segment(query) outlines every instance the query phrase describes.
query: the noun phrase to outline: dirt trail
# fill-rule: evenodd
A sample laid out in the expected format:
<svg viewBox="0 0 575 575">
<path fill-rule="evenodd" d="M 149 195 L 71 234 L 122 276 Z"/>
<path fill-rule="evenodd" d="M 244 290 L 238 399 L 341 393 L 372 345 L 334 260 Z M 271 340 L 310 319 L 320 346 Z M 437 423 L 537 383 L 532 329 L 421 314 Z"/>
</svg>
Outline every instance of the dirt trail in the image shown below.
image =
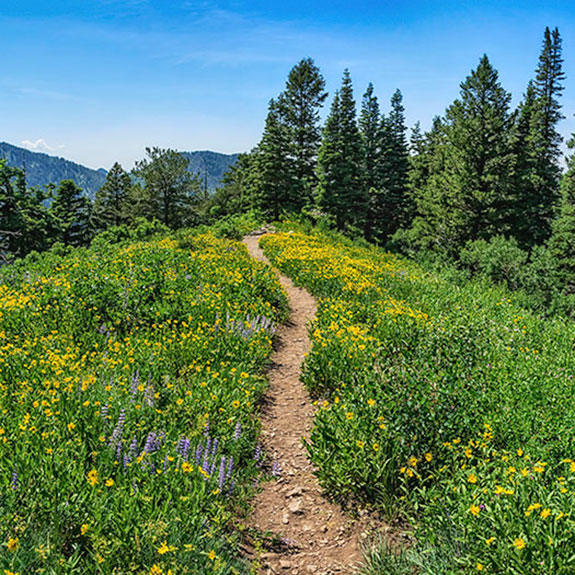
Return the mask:
<svg viewBox="0 0 575 575">
<path fill-rule="evenodd" d="M 279 463 L 281 474 L 278 480 L 264 483 L 262 492 L 255 497 L 252 525 L 261 532 L 271 532 L 281 538 L 281 544 L 265 549 L 260 557 L 262 575 L 285 573 L 293 575 L 339 575 L 353 572 L 361 558 L 360 543 L 365 526 L 344 515 L 339 507 L 324 499 L 302 442 L 302 437 L 309 437 L 313 422 L 314 408 L 308 394 L 300 380 L 301 364 L 311 346 L 306 327 L 316 314 L 316 301 L 306 290 L 294 286 L 290 279 L 280 274 L 280 281 L 288 293 L 291 310 L 289 322 L 278 329 L 278 348 L 272 358 L 273 363 L 269 372 L 270 386 L 261 415 L 263 444 L 267 453 Z M 251 255 L 258 260 L 268 262 L 258 244 L 258 236 L 249 236 L 243 239 Z"/>
</svg>

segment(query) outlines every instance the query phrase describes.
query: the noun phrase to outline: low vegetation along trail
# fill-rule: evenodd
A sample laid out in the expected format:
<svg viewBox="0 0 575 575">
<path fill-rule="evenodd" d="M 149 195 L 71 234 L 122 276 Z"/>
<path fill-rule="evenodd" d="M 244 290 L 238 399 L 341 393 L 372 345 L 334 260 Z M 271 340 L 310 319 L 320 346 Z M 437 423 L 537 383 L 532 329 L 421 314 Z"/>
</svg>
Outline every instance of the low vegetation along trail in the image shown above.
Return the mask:
<svg viewBox="0 0 575 575">
<path fill-rule="evenodd" d="M 273 364 L 269 372 L 270 387 L 262 412 L 262 440 L 267 453 L 279 463 L 279 476 L 277 480 L 265 483 L 262 490 L 255 498 L 252 527 L 270 536 L 266 539 L 273 542 L 260 555 L 261 574 L 269 575 L 279 573 L 328 575 L 352 572 L 361 559 L 360 542 L 363 530 L 361 523 L 345 516 L 338 506 L 327 501 L 323 496 L 302 442 L 302 437 L 308 437 L 312 427 L 314 410 L 310 397 L 300 380 L 301 364 L 310 347 L 306 325 L 316 316 L 316 301 L 306 290 L 294 286 L 290 279 L 280 274 L 280 281 L 288 293 L 291 310 L 289 322 L 278 329 L 278 348 L 272 359 Z M 251 255 L 258 260 L 268 262 L 259 246 L 257 236 L 247 236 L 244 241 Z"/>
</svg>

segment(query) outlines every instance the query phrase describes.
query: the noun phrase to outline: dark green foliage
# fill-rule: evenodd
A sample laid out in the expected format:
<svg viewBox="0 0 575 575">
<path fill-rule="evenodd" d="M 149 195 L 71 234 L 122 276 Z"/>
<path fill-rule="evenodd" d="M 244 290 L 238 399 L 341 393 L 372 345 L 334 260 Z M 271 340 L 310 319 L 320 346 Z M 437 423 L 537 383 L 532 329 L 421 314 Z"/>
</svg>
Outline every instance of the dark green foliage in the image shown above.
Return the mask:
<svg viewBox="0 0 575 575">
<path fill-rule="evenodd" d="M 290 131 L 284 122 L 282 111 L 283 107 L 281 101 L 271 100 L 262 139 L 255 152 L 254 166 L 257 174 L 257 189 L 254 199 L 254 207 L 260 211 L 265 217 L 276 220 L 285 212 L 297 212 L 303 207 L 301 193 L 296 176 L 296 161 L 292 155 L 292 143 Z"/>
<path fill-rule="evenodd" d="M 515 238 L 507 238 L 503 236 L 494 236 L 487 241 L 482 239 L 468 242 L 460 252 L 460 265 L 465 269 L 469 270 L 473 275 L 487 278 L 494 283 L 504 283 L 511 289 L 517 289 L 520 285 L 522 274 L 528 259 L 528 254 L 519 247 Z"/>
<path fill-rule="evenodd" d="M 321 209 L 334 220 L 338 230 L 349 228 L 363 229 L 367 215 L 368 197 L 365 189 L 363 164 L 364 156 L 362 139 L 357 125 L 355 104 L 352 85 L 348 70 L 344 72 L 341 90 L 335 95 L 329 116 L 327 120 L 319 153 L 318 166 L 318 201 Z"/>
<path fill-rule="evenodd" d="M 549 244 L 550 254 L 555 263 L 557 276 L 557 287 L 565 297 L 575 296 L 575 154 L 568 158 L 568 170 L 564 176 L 561 188 L 562 196 L 559 215 L 553 225 L 553 232 Z M 575 137 L 572 137 L 568 145 L 572 150 L 575 146 Z"/>
<path fill-rule="evenodd" d="M 60 231 L 59 238 L 66 246 L 80 246 L 88 244 L 91 236 L 90 221 L 91 203 L 89 199 L 83 195 L 82 189 L 77 186 L 72 180 L 63 180 L 55 191 L 55 196 L 51 206 L 51 212 L 58 222 L 58 226 Z"/>
<path fill-rule="evenodd" d="M 552 32 L 546 27 L 535 82 L 530 82 L 518 113 L 515 128 L 515 149 L 517 156 L 517 168 L 516 198 L 511 215 L 515 235 L 523 246 L 533 246 L 549 238 L 555 209 L 559 196 L 559 185 L 561 170 L 559 165 L 561 137 L 557 129 L 558 122 L 563 118 L 559 98 L 563 89 L 562 83 L 565 78 L 562 68 L 562 42 L 557 28 Z"/>
<path fill-rule="evenodd" d="M 374 88 L 372 83 L 369 83 L 366 91 L 363 96 L 362 105 L 359 121 L 359 126 L 363 141 L 365 157 L 365 183 L 368 189 L 376 186 L 376 180 L 375 169 L 380 151 L 380 110 L 377 96 L 374 95 Z"/>
<path fill-rule="evenodd" d="M 376 205 L 374 201 L 377 196 L 376 181 L 376 166 L 381 152 L 380 131 L 380 126 L 381 120 L 378 100 L 374 93 L 373 84 L 369 83 L 366 91 L 363 97 L 361 111 L 359 119 L 359 126 L 362 138 L 364 150 L 364 169 L 365 185 L 368 192 L 369 200 L 368 212 L 366 217 L 365 234 L 366 238 L 371 239 L 375 225 L 376 215 Z"/>
<path fill-rule="evenodd" d="M 115 163 L 112 168 L 108 173 L 104 184 L 96 193 L 93 212 L 93 220 L 96 228 L 101 230 L 106 229 L 111 226 L 119 226 L 128 223 L 131 217 L 131 212 L 133 208 L 130 201 L 131 183 L 131 179 L 128 173 L 124 171 L 122 167 L 119 163 Z"/>
<path fill-rule="evenodd" d="M 50 193 L 39 188 L 27 189 L 23 170 L 9 166 L 5 160 L 0 160 L 0 264 L 15 257 L 21 257 L 32 251 L 41 251 L 49 247 L 56 237 L 56 222 L 44 203 Z"/>
<path fill-rule="evenodd" d="M 461 85 L 461 96 L 448 109 L 444 120 L 435 122 L 432 132 L 425 145 L 427 158 L 419 163 L 419 179 L 423 175 L 422 170 L 426 171 L 424 184 L 417 192 L 417 214 L 413 226 L 413 233 L 419 244 L 454 254 L 467 240 L 484 239 L 506 232 L 505 213 L 513 193 L 513 181 L 514 157 L 510 132 L 512 117 L 509 111 L 510 96 L 500 85 L 497 72 L 484 55 L 479 65 Z"/>
<path fill-rule="evenodd" d="M 295 179 L 299 190 L 299 209 L 311 201 L 311 195 L 316 184 L 316 169 L 318 149 L 321 141 L 321 130 L 319 113 L 327 97 L 325 89 L 325 81 L 319 69 L 310 57 L 302 60 L 290 70 L 285 89 L 278 101 L 281 111 L 283 122 L 288 131 L 294 160 Z"/>
<path fill-rule="evenodd" d="M 135 193 L 135 203 L 140 206 L 137 215 L 145 216 L 151 219 L 157 219 L 170 228 L 177 228 L 195 223 L 198 219 L 195 210 L 201 189 L 199 178 L 188 171 L 189 161 L 174 150 L 154 147 L 145 149 L 148 158 L 137 162 L 133 172 L 136 177 L 141 179 L 143 183 L 139 194 Z"/>
<path fill-rule="evenodd" d="M 374 185 L 370 189 L 370 218 L 373 222 L 372 227 L 372 235 L 375 240 L 383 244 L 401 227 L 405 227 L 411 219 L 411 204 L 408 192 L 409 170 L 409 160 L 404 111 L 401 92 L 397 89 L 391 99 L 391 110 L 389 116 L 381 118 L 378 134 L 379 149 L 374 168 Z"/>
</svg>

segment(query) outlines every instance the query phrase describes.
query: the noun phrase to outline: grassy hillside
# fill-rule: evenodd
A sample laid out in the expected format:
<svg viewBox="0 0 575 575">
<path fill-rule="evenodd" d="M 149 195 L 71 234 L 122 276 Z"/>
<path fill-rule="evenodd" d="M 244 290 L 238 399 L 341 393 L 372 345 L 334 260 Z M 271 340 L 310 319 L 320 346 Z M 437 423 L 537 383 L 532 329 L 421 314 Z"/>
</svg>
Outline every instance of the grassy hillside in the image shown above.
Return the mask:
<svg viewBox="0 0 575 575">
<path fill-rule="evenodd" d="M 374 248 L 360 246 L 334 235 L 297 232 L 265 236 L 262 241 L 268 256 L 281 269 L 320 298 L 317 322 L 311 329 L 314 344 L 305 364 L 305 381 L 321 405 L 308 448 L 325 488 L 342 501 L 362 500 L 374 503 L 391 514 L 411 517 L 419 542 L 404 565 L 381 562 L 379 573 L 409 573 L 416 564 L 420 573 L 573 573 L 575 485 L 575 429 L 572 424 L 575 417 L 575 326 L 565 320 L 544 320 L 516 306 L 507 292 L 474 284 L 458 287 L 428 274 L 407 261 Z"/>
<path fill-rule="evenodd" d="M 51 253 L 18 262 L 0 273 L 0 570 L 16 573 L 154 573 L 247 573 L 248 567 L 240 558 L 233 528 L 263 461 L 257 443 L 256 405 L 267 384 L 261 371 L 270 352 L 275 323 L 285 314 L 285 296 L 273 272 L 249 258 L 243 245 L 206 234 L 182 233 L 177 236 L 116 245 L 99 242 L 91 249 L 71 251 L 66 257 Z"/>
</svg>

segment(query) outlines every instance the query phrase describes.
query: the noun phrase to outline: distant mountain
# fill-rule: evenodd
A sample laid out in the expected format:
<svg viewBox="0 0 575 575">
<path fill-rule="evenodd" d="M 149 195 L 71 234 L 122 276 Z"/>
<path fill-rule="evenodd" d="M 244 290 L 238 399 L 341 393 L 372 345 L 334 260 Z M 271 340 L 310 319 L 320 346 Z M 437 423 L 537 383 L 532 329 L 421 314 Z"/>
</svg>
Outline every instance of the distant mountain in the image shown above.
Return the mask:
<svg viewBox="0 0 575 575">
<path fill-rule="evenodd" d="M 89 197 L 93 198 L 95 193 L 105 182 L 107 172 L 103 169 L 94 170 L 62 158 L 48 155 L 43 153 L 33 152 L 26 149 L 14 146 L 4 142 L 0 142 L 0 159 L 6 159 L 9 166 L 25 168 L 27 182 L 28 186 L 42 186 L 52 183 L 57 184 L 61 181 L 67 179 L 73 180 Z"/>
<path fill-rule="evenodd" d="M 219 185 L 225 172 L 237 161 L 238 154 L 223 154 L 210 151 L 196 151 L 192 152 L 182 152 L 180 153 L 190 161 L 189 170 L 199 175 L 203 183 L 207 183 L 207 188 L 212 191 Z"/>
<path fill-rule="evenodd" d="M 25 168 L 28 186 L 43 186 L 50 183 L 59 184 L 60 180 L 69 179 L 74 181 L 92 200 L 96 192 L 105 182 L 107 171 L 104 169 L 94 170 L 73 162 L 66 159 L 32 151 L 0 141 L 0 159 L 6 159 L 9 166 Z M 208 151 L 196 151 L 192 152 L 180 152 L 190 161 L 189 168 L 190 172 L 198 174 L 209 190 L 213 191 L 219 185 L 224 174 L 237 160 L 238 154 L 224 154 Z"/>
</svg>

